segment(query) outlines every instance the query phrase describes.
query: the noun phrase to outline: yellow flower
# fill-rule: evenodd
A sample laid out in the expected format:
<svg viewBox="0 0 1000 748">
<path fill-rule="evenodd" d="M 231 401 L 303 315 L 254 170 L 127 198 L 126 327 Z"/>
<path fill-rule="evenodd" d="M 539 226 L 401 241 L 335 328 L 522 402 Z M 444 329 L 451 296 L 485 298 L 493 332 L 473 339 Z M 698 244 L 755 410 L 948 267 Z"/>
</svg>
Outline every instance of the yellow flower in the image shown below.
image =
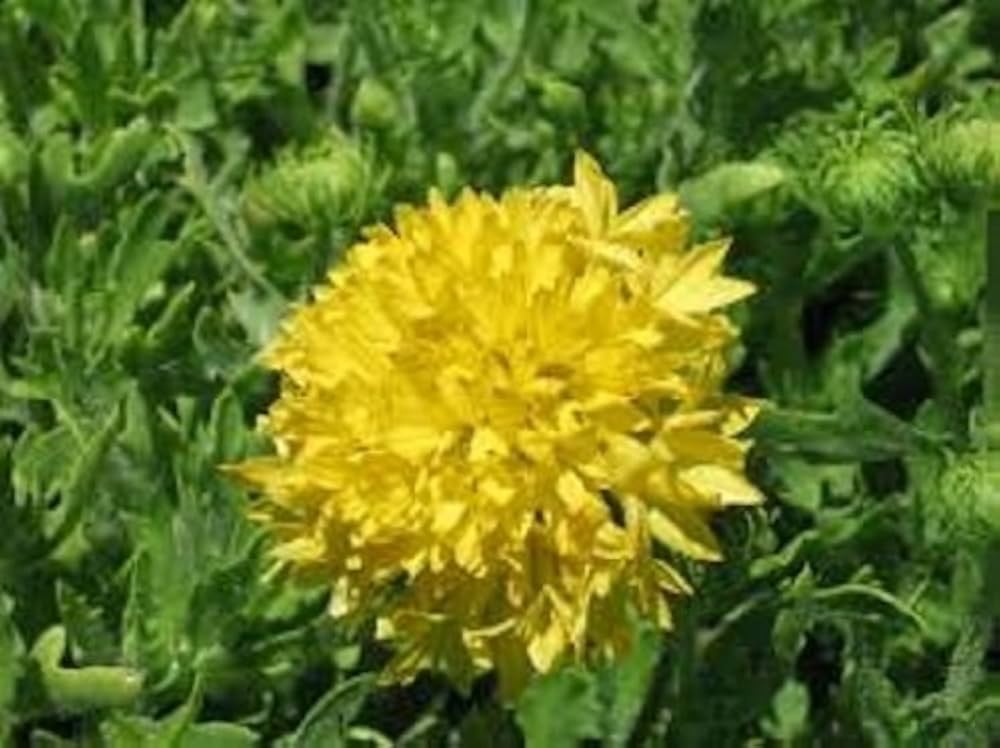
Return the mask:
<svg viewBox="0 0 1000 748">
<path fill-rule="evenodd" d="M 721 240 L 687 248 L 688 221 L 673 195 L 659 195 L 619 212 L 615 189 L 591 157 L 579 153 L 572 186 L 509 190 L 500 199 L 467 191 L 450 204 L 432 192 L 427 208 L 402 207 L 395 215 L 395 228 L 371 228 L 308 303 L 295 310 L 265 360 L 284 375 L 282 394 L 262 423 L 276 444 L 276 455 L 247 460 L 234 471 L 266 497 L 254 515 L 274 530 L 277 557 L 298 570 L 330 580 L 333 614 L 371 613 L 396 654 L 385 675 L 404 682 L 425 669 L 443 671 L 462 688 L 480 673 L 496 669 L 505 695 L 515 695 L 531 676 L 566 662 L 611 658 L 629 647 L 629 609 L 670 628 L 669 596 L 691 592 L 684 578 L 663 558 L 667 550 L 705 561 L 722 558 L 707 518 L 727 506 L 759 503 L 761 496 L 742 474 L 747 443 L 736 438 L 756 414 L 753 401 L 721 393 L 725 351 L 737 332 L 718 309 L 753 293 L 751 284 L 719 275 L 727 244 Z"/>
</svg>

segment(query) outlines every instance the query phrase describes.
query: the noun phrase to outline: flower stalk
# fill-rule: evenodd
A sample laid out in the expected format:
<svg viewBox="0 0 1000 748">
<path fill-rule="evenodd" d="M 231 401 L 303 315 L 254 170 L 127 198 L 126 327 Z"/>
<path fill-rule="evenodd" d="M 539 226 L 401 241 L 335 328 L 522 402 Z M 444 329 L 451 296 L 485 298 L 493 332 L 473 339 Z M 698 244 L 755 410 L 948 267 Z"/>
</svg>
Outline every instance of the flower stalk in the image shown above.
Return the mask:
<svg viewBox="0 0 1000 748">
<path fill-rule="evenodd" d="M 995 518 L 1000 517 L 1000 206 L 987 210 L 986 229 L 986 259 L 987 273 L 983 325 L 983 402 L 979 438 L 983 453 L 984 475 L 980 499 L 982 510 Z"/>
<path fill-rule="evenodd" d="M 987 211 L 986 228 L 986 265 L 987 271 L 983 326 L 983 348 L 982 355 L 983 377 L 982 444 L 991 456 L 991 468 L 1000 469 L 1000 206 Z"/>
<path fill-rule="evenodd" d="M 919 269 L 914 252 L 904 240 L 896 243 L 896 253 L 901 263 L 904 274 L 914 295 L 923 328 L 923 342 L 930 360 L 932 382 L 936 398 L 945 416 L 950 431 L 964 444 L 967 439 L 967 417 L 962 402 L 960 387 L 961 379 L 960 358 L 957 354 L 955 343 L 943 319 L 935 307 Z"/>
</svg>

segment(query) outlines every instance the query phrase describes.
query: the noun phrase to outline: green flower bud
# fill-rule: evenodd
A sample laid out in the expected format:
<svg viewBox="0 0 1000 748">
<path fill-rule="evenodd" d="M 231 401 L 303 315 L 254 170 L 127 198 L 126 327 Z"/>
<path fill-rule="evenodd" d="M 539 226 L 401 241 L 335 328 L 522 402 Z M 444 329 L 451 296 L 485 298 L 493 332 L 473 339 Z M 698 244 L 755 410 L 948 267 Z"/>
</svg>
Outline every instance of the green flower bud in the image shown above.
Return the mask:
<svg viewBox="0 0 1000 748">
<path fill-rule="evenodd" d="M 952 518 L 955 528 L 967 537 L 1000 537 L 1000 469 L 1000 456 L 993 456 L 997 464 L 993 470 L 988 469 L 990 454 L 986 452 L 970 452 L 955 459 L 940 475 L 938 486 L 938 505 L 935 511 L 945 513 Z"/>
<path fill-rule="evenodd" d="M 547 77 L 540 83 L 540 102 L 544 111 L 557 118 L 564 120 L 577 118 L 583 115 L 585 110 L 585 97 L 583 91 L 575 85 L 553 77 Z"/>
<path fill-rule="evenodd" d="M 280 154 L 275 165 L 250 181 L 243 190 L 242 209 L 245 217 L 252 227 L 266 229 L 284 223 L 296 225 L 309 229 L 355 216 L 361 208 L 368 176 L 366 164 L 357 146 L 342 136 L 334 134 L 324 141 L 302 149 L 290 149 Z"/>
<path fill-rule="evenodd" d="M 1000 189 L 1000 120 L 977 118 L 964 122 L 954 124 L 928 138 L 926 152 L 928 162 L 935 173 L 948 182 L 967 185 L 989 191 Z"/>
<path fill-rule="evenodd" d="M 460 187 L 462 182 L 458 165 L 455 159 L 451 154 L 444 152 L 438 152 L 435 157 L 435 180 L 438 186 L 445 194 L 450 196 L 455 194 Z"/>
<path fill-rule="evenodd" d="M 400 109 L 396 95 L 388 86 L 373 78 L 364 78 L 361 83 L 351 103 L 351 121 L 358 126 L 376 129 L 387 129 L 397 122 L 400 114 Z"/>
<path fill-rule="evenodd" d="M 917 186 L 911 145 L 902 134 L 874 129 L 839 134 L 835 145 L 828 153 L 821 170 L 820 184 L 825 200 L 837 216 L 852 223 L 867 223 L 899 214 Z"/>
</svg>

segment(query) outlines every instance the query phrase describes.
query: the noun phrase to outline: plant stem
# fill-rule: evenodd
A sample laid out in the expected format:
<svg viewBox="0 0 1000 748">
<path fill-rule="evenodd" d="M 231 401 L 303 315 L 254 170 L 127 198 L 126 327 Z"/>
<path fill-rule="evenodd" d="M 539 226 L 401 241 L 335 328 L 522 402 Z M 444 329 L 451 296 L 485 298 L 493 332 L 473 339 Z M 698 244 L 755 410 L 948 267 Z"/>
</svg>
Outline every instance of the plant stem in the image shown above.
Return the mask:
<svg viewBox="0 0 1000 748">
<path fill-rule="evenodd" d="M 662 712 L 669 699 L 672 664 L 669 650 L 665 647 L 659 657 L 651 677 L 646 696 L 627 744 L 629 748 L 641 748 L 662 737 L 658 734 L 661 723 Z"/>
<path fill-rule="evenodd" d="M 961 379 L 961 362 L 955 342 L 931 298 L 923 281 L 914 253 L 906 241 L 902 240 L 896 243 L 896 252 L 908 282 L 914 295 L 923 329 L 922 336 L 931 364 L 931 375 L 936 398 L 943 411 L 950 430 L 964 443 L 967 439 L 967 421 L 962 402 L 960 387 Z"/>
<path fill-rule="evenodd" d="M 986 211 L 986 279 L 982 358 L 983 380 L 983 403 L 981 423 L 982 445 L 988 453 L 990 462 L 989 468 L 1000 471 L 1000 207 Z"/>
<path fill-rule="evenodd" d="M 986 261 L 987 271 L 983 323 L 982 363 L 983 383 L 983 403 L 976 434 L 981 453 L 983 473 L 978 500 L 982 511 L 988 516 L 992 516 L 996 526 L 996 518 L 1000 516 L 1000 206 L 987 210 L 986 223 Z M 992 550 L 994 556 L 1000 556 L 1000 540 L 994 539 Z"/>
<path fill-rule="evenodd" d="M 177 131 L 175 135 L 184 150 L 186 165 L 186 173 L 180 182 L 196 200 L 237 266 L 249 280 L 269 296 L 284 301 L 284 296 L 253 263 L 243 250 L 242 243 L 218 204 L 206 175 L 200 147 L 191 135 Z"/>
</svg>

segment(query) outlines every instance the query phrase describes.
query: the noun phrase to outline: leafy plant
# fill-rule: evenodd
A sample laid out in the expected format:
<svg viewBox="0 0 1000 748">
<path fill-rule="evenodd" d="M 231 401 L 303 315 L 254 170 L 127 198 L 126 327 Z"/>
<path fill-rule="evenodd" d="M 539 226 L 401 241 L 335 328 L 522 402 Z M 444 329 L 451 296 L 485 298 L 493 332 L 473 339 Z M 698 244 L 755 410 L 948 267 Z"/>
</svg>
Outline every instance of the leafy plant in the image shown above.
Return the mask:
<svg viewBox="0 0 1000 748">
<path fill-rule="evenodd" d="M 0 528 L 0 743 L 52 745 L 308 745 L 575 744 L 988 745 L 1000 734 L 995 425 L 992 338 L 998 325 L 984 256 L 985 212 L 1000 190 L 1000 10 L 990 0 L 689 0 L 559 1 L 245 0 L 10 0 L 0 5 Z M 253 501 L 215 469 L 263 450 L 252 424 L 276 394 L 276 384 L 254 362 L 290 305 L 302 299 L 366 224 L 386 219 L 393 205 L 440 191 L 564 181 L 575 146 L 595 152 L 629 201 L 662 188 L 677 189 L 700 234 L 734 236 L 733 274 L 753 278 L 762 291 L 744 310 L 731 387 L 771 402 L 755 431 L 754 477 L 770 499 L 763 509 L 720 523 L 727 562 L 688 570 L 701 594 L 678 611 L 677 630 L 664 640 L 644 632 L 635 651 L 608 671 L 567 670 L 535 683 L 513 711 L 496 704 L 488 679 L 463 694 L 429 675 L 406 689 L 379 687 L 374 678 L 385 658 L 366 621 L 333 622 L 323 588 L 286 579 L 267 556 L 268 541 L 245 516 Z"/>
</svg>

